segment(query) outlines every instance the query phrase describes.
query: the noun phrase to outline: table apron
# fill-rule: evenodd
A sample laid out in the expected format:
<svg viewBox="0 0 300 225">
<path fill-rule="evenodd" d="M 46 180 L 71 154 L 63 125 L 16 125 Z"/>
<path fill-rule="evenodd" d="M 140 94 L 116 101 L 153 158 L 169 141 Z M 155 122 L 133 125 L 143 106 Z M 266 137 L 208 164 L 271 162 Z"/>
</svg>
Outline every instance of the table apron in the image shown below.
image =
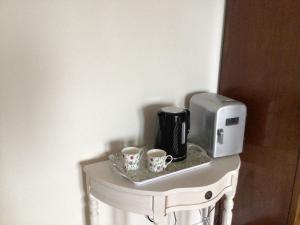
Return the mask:
<svg viewBox="0 0 300 225">
<path fill-rule="evenodd" d="M 166 212 L 168 213 L 173 211 L 186 210 L 190 210 L 202 208 L 214 205 L 218 201 L 220 200 L 225 193 L 232 190 L 232 175 L 225 176 L 214 184 L 191 191 L 192 190 L 180 191 L 176 192 L 166 195 Z M 212 194 L 211 198 L 207 199 L 205 195 L 209 192 L 213 193 Z"/>
<path fill-rule="evenodd" d="M 116 208 L 127 211 L 151 216 L 153 215 L 153 196 L 149 195 L 139 195 L 121 191 L 120 190 L 116 190 L 106 185 L 101 183 L 95 182 L 91 181 L 90 193 L 98 199 L 103 202 Z"/>
</svg>

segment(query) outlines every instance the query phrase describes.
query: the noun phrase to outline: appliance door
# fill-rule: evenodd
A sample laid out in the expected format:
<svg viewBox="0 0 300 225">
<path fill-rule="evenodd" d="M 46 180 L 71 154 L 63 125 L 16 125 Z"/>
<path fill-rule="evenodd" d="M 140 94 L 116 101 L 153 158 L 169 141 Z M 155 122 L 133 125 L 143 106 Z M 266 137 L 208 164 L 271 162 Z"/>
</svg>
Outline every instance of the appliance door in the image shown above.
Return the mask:
<svg viewBox="0 0 300 225">
<path fill-rule="evenodd" d="M 245 125 L 246 113 L 246 107 L 243 105 L 234 105 L 236 106 L 231 106 L 220 108 L 217 114 L 215 126 L 214 145 L 214 150 L 212 153 L 212 157 L 219 157 L 231 155 L 241 153 L 243 148 L 243 142 Z"/>
</svg>

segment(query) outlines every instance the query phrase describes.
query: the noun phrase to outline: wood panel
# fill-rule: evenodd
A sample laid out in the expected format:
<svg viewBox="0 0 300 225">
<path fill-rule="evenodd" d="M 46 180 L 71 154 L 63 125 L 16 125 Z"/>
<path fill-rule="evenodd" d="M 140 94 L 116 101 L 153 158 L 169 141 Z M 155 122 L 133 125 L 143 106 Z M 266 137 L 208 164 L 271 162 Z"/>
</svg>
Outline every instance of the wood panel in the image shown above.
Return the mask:
<svg viewBox="0 0 300 225">
<path fill-rule="evenodd" d="M 242 164 L 237 194 L 235 201 L 233 224 L 238 225 L 282 225 L 287 224 L 294 183 L 300 144 L 300 4 L 300 0 L 228 0 L 226 6 L 226 13 L 222 59 L 220 75 L 219 92 L 224 95 L 243 101 L 247 105 L 248 109 L 244 151 L 241 156 Z"/>
<path fill-rule="evenodd" d="M 295 215 L 293 220 L 293 222 L 294 220 L 293 225 L 300 225 L 300 195 L 297 202 L 297 207 L 295 213 Z"/>
<path fill-rule="evenodd" d="M 298 165 L 297 172 L 295 177 L 295 181 L 292 200 L 289 215 L 289 220 L 288 224 L 291 225 L 300 225 L 300 157 L 299 155 L 298 161 Z"/>
</svg>

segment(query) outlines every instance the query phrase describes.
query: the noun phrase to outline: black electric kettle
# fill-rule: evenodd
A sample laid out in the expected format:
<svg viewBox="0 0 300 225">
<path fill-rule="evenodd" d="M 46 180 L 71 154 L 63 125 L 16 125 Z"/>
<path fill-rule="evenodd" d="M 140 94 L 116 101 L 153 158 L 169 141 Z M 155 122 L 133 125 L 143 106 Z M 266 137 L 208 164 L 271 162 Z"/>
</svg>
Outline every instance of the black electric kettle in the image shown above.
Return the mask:
<svg viewBox="0 0 300 225">
<path fill-rule="evenodd" d="M 180 161 L 186 159 L 187 149 L 187 136 L 189 132 L 190 126 L 190 114 L 189 110 L 177 107 L 169 106 L 171 107 L 165 107 L 160 110 L 157 115 L 156 137 L 155 146 L 157 148 L 162 149 L 166 151 L 168 155 L 173 155 L 173 161 Z"/>
</svg>

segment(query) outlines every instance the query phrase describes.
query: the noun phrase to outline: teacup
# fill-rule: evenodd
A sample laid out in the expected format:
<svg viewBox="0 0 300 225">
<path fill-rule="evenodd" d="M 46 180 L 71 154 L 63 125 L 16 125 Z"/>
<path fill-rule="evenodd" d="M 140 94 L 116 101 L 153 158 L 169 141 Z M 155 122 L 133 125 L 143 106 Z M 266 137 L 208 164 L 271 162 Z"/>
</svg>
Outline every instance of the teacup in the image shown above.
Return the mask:
<svg viewBox="0 0 300 225">
<path fill-rule="evenodd" d="M 127 171 L 136 170 L 138 169 L 140 164 L 140 160 L 142 156 L 143 152 L 143 150 L 142 148 L 134 147 L 126 147 L 121 150 L 123 156 L 124 162 L 124 166 Z"/>
<path fill-rule="evenodd" d="M 148 169 L 152 172 L 157 173 L 161 172 L 173 161 L 173 157 L 171 155 L 167 155 L 166 151 L 159 149 L 152 149 L 147 152 Z M 167 159 L 170 159 L 168 163 L 167 160 Z"/>
</svg>

